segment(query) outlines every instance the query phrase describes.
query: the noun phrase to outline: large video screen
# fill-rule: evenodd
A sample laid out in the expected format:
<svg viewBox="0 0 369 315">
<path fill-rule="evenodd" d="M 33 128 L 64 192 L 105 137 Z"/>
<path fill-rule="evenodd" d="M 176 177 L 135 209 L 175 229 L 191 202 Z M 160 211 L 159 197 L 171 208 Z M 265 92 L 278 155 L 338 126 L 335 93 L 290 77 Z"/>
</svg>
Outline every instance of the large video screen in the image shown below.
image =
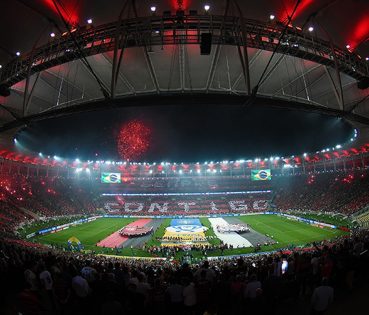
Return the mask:
<svg viewBox="0 0 369 315">
<path fill-rule="evenodd" d="M 271 180 L 271 170 L 269 169 L 265 169 L 261 170 L 251 170 L 251 180 L 255 181 L 262 180 Z"/>
<path fill-rule="evenodd" d="M 110 173 L 102 172 L 101 175 L 101 183 L 115 184 L 120 183 L 121 183 L 121 174 L 119 173 Z"/>
</svg>

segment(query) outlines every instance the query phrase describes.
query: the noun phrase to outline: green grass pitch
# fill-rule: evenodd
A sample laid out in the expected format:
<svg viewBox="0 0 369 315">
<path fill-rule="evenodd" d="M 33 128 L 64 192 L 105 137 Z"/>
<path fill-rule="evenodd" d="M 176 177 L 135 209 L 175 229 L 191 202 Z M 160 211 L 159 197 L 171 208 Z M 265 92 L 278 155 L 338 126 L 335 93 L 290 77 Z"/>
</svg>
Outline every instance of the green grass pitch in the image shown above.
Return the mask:
<svg viewBox="0 0 369 315">
<path fill-rule="evenodd" d="M 272 236 L 274 240 L 279 241 L 278 245 L 283 247 L 289 245 L 300 245 L 328 239 L 331 239 L 344 234 L 342 230 L 327 228 L 320 228 L 301 222 L 291 220 L 281 216 L 273 215 L 266 215 L 262 214 L 260 215 L 252 215 L 239 217 L 240 220 L 248 224 L 253 229 L 262 234 Z"/>
<path fill-rule="evenodd" d="M 264 246 L 261 249 L 266 251 L 280 248 L 284 248 L 291 245 L 300 245 L 333 238 L 346 234 L 342 230 L 335 229 L 314 227 L 305 223 L 290 220 L 284 217 L 273 215 L 262 215 L 257 215 L 241 216 L 237 218 L 250 225 L 251 228 L 262 234 L 266 234 L 273 237 L 279 243 L 274 245 Z M 99 253 L 109 253 L 107 249 L 103 249 L 94 245 L 103 239 L 124 226 L 136 220 L 136 218 L 101 218 L 91 222 L 71 227 L 70 228 L 56 233 L 35 237 L 34 240 L 41 243 L 62 246 L 66 247 L 68 239 L 73 236 L 77 237 L 81 242 L 86 250 L 93 250 Z M 160 242 L 155 239 L 160 237 L 164 234 L 166 226 L 170 225 L 170 219 L 164 219 L 163 222 L 147 245 L 151 245 L 159 246 Z M 240 249 L 226 250 L 223 254 L 234 255 L 252 252 L 253 248 L 244 248 Z M 121 255 L 135 255 L 146 256 L 149 254 L 138 249 L 133 252 L 129 249 L 123 249 Z M 200 218 L 202 224 L 210 228 L 210 223 L 207 218 Z M 217 245 L 221 242 L 216 238 L 212 238 L 211 244 Z M 207 235 L 215 237 L 214 232 L 209 228 Z M 216 256 L 221 253 L 216 251 L 208 254 Z"/>
<path fill-rule="evenodd" d="M 136 220 L 135 218 L 100 218 L 100 219 L 79 225 L 74 226 L 67 229 L 59 232 L 37 237 L 37 240 L 42 243 L 51 244 L 55 244 L 59 245 L 66 246 L 69 238 L 74 236 L 74 237 L 78 238 L 83 245 L 87 249 L 95 249 L 95 244 L 102 240 L 114 232 L 115 232 L 126 225 Z"/>
</svg>

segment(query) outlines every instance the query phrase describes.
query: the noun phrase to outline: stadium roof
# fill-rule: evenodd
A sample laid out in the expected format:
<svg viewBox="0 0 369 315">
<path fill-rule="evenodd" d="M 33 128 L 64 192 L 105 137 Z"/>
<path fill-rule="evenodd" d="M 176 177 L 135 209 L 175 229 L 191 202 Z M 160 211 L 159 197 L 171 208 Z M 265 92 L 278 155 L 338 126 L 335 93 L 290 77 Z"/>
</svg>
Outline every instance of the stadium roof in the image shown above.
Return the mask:
<svg viewBox="0 0 369 315">
<path fill-rule="evenodd" d="M 257 96 L 292 102 L 290 106 L 303 109 L 315 108 L 339 116 L 349 112 L 346 117 L 362 123 L 354 123 L 361 131 L 359 136 L 368 135 L 364 126 L 369 120 L 369 89 L 359 89 L 357 83 L 368 75 L 369 41 L 369 3 L 365 0 L 338 1 L 334 0 L 307 0 L 209 1 L 186 0 L 148 1 L 133 1 L 109 0 L 108 4 L 98 0 L 81 1 L 65 0 L 8 0 L 0 2 L 1 18 L 0 45 L 1 83 L 5 88 L 10 86 L 11 94 L 7 97 L 0 97 L 0 126 L 17 127 L 28 122 L 24 117 L 35 115 L 47 116 L 56 111 L 66 111 L 84 103 L 85 109 L 91 104 L 101 106 L 114 100 L 123 99 L 122 106 L 129 103 L 132 98 L 146 94 L 218 93 L 236 95 L 252 95 L 252 91 L 258 85 Z M 192 25 L 192 31 L 199 27 L 199 34 L 206 32 L 206 26 L 213 34 L 213 43 L 210 55 L 201 55 L 199 45 L 196 39 L 191 43 L 187 34 L 164 43 L 163 39 L 175 27 L 178 34 L 185 31 L 177 18 L 167 29 L 160 27 L 163 15 L 183 18 L 176 13 L 180 4 L 187 15 L 202 17 L 192 19 L 191 23 L 197 22 L 203 26 Z M 116 36 L 94 39 L 93 43 L 103 43 L 101 50 L 82 47 L 80 39 L 95 37 L 98 29 L 101 34 L 114 34 L 117 25 L 125 30 L 128 24 L 137 29 L 135 34 L 147 34 L 147 27 L 151 28 L 150 38 L 123 38 L 114 58 L 114 46 L 107 44 Z M 247 55 L 249 63 L 249 79 L 245 75 L 242 64 L 245 59 L 244 46 L 231 34 L 223 32 L 232 28 L 232 22 L 239 37 L 247 36 Z M 257 35 L 261 28 L 270 35 L 274 33 L 276 37 L 286 32 L 274 56 L 270 59 L 276 45 L 266 45 L 277 41 L 270 37 L 266 39 Z M 338 67 L 329 51 L 332 47 L 341 58 Z M 113 67 L 118 70 L 115 77 L 116 84 L 111 92 Z M 316 51 L 307 53 L 307 43 Z M 26 59 L 22 72 L 17 68 Z M 291 27 L 284 27 L 291 16 Z M 211 7 L 207 13 L 204 8 L 205 3 Z M 116 65 L 123 50 L 120 66 Z M 117 23 L 121 11 L 123 21 Z M 64 54 L 55 56 L 62 48 Z M 216 29 L 224 36 L 216 36 Z M 152 6 L 157 7 L 155 12 L 150 11 Z M 341 73 L 337 77 L 335 66 Z M 149 17 L 150 23 L 141 17 Z"/>
</svg>

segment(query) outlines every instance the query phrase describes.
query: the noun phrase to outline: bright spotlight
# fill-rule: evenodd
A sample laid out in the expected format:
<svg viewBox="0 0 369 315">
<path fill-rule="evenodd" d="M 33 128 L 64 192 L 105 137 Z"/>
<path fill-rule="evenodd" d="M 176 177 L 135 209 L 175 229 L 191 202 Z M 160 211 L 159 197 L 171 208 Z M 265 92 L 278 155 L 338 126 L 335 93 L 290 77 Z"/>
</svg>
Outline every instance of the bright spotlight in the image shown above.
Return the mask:
<svg viewBox="0 0 369 315">
<path fill-rule="evenodd" d="M 210 5 L 206 4 L 205 6 L 204 4 L 204 9 L 207 13 L 210 9 Z"/>
<path fill-rule="evenodd" d="M 90 17 L 87 21 L 88 24 L 92 24 L 93 22 L 93 21 Z"/>
<path fill-rule="evenodd" d="M 17 144 L 18 142 L 16 138 L 14 138 L 14 143 Z"/>
<path fill-rule="evenodd" d="M 16 56 L 20 56 L 20 52 L 18 50 L 16 53 Z"/>
<path fill-rule="evenodd" d="M 40 151 L 38 155 L 41 157 L 43 156 L 43 155 Z"/>
<path fill-rule="evenodd" d="M 0 65 L 0 70 L 2 67 L 2 65 Z"/>
<path fill-rule="evenodd" d="M 53 31 L 51 34 L 50 32 L 50 37 L 54 38 L 55 37 L 55 33 Z"/>
<path fill-rule="evenodd" d="M 75 162 L 80 163 L 80 161 L 78 157 L 77 159 L 76 157 Z"/>
<path fill-rule="evenodd" d="M 338 144 L 338 146 L 337 144 L 335 148 L 338 149 L 342 148 L 342 146 Z"/>
<path fill-rule="evenodd" d="M 347 49 L 350 49 L 351 46 L 348 44 L 346 46 Z"/>
<path fill-rule="evenodd" d="M 275 15 L 272 14 L 269 16 L 270 20 L 274 20 L 275 19 Z"/>
<path fill-rule="evenodd" d="M 365 60 L 368 61 L 369 61 L 369 57 L 366 57 Z M 1 69 L 1 64 L 0 67 Z"/>
<path fill-rule="evenodd" d="M 156 8 L 157 10 L 156 6 L 151 6 L 150 8 L 151 12 L 154 12 L 152 13 L 156 12 Z"/>
<path fill-rule="evenodd" d="M 311 25 L 308 29 L 309 32 L 313 32 L 314 31 L 314 27 L 312 26 Z"/>
</svg>

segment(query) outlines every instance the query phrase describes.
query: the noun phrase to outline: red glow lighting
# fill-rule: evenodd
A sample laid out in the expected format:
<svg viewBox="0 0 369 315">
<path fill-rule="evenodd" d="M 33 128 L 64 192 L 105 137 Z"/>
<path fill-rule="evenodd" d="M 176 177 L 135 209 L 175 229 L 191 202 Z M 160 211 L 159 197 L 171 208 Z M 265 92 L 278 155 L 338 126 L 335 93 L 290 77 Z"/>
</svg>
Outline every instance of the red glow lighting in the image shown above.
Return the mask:
<svg viewBox="0 0 369 315">
<path fill-rule="evenodd" d="M 286 22 L 291 14 L 293 13 L 294 8 L 296 4 L 296 1 L 294 0 L 290 0 L 286 1 L 285 9 L 283 13 L 278 16 L 281 16 L 281 21 L 282 21 Z M 314 1 L 315 0 L 301 0 L 301 1 L 296 10 L 292 19 L 293 20 L 299 17 Z"/>
<path fill-rule="evenodd" d="M 148 149 L 150 145 L 151 135 L 151 130 L 146 124 L 141 121 L 137 120 L 133 120 L 123 125 L 119 133 L 117 142 L 118 152 L 123 159 L 131 160 L 140 158 Z"/>
<path fill-rule="evenodd" d="M 60 11 L 63 17 L 67 22 L 69 24 L 73 26 L 77 25 L 79 20 L 79 6 L 81 2 L 73 0 L 64 0 L 62 1 L 58 1 L 58 4 L 60 4 L 58 8 Z M 45 6 L 52 10 L 54 13 L 58 14 L 58 11 L 56 7 L 55 8 L 54 0 L 43 0 Z"/>
<path fill-rule="evenodd" d="M 363 41 L 368 37 L 369 33 L 369 23 L 368 14 L 369 12 L 365 12 L 367 13 L 363 14 L 356 24 L 351 34 L 350 45 L 352 49 L 354 49 Z"/>
<path fill-rule="evenodd" d="M 191 1 L 189 0 L 171 0 L 171 7 L 175 10 L 187 10 L 189 7 Z"/>
</svg>

